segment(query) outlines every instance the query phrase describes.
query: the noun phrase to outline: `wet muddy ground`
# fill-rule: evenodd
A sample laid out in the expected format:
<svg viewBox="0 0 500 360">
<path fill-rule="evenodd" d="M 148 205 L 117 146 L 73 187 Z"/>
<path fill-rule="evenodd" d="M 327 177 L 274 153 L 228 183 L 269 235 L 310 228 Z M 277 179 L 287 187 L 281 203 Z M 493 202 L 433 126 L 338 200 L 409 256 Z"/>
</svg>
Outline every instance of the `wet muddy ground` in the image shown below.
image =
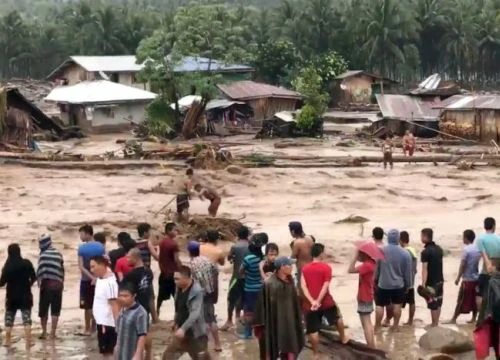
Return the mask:
<svg viewBox="0 0 500 360">
<path fill-rule="evenodd" d="M 369 238 L 373 227 L 380 226 L 387 230 L 393 227 L 409 231 L 412 245 L 420 251 L 419 230 L 431 226 L 435 231 L 435 239 L 445 250 L 445 296 L 442 319 L 451 318 L 454 308 L 458 289 L 453 283 L 459 264 L 462 231 L 468 227 L 480 233 L 484 217 L 497 215 L 500 196 L 500 169 L 486 168 L 464 171 L 445 165 L 435 166 L 431 164 L 396 164 L 393 171 L 383 169 L 380 164 L 357 168 L 315 169 L 249 169 L 240 174 L 230 174 L 224 171 L 199 171 L 197 175 L 219 189 L 223 196 L 220 216 L 240 219 L 255 230 L 267 231 L 272 242 L 279 243 L 282 254 L 288 254 L 290 238 L 287 227 L 289 220 L 300 220 L 308 233 L 327 246 L 334 273 L 331 291 L 341 309 L 353 338 L 362 341 L 363 337 L 356 311 L 357 276 L 347 274 L 346 270 L 353 248 L 352 241 Z M 153 216 L 175 193 L 174 184 L 183 172 L 164 168 L 141 170 L 90 171 L 37 169 L 1 165 L 0 177 L 0 262 L 6 258 L 6 246 L 11 242 L 21 243 L 23 255 L 35 263 L 38 255 L 37 236 L 50 231 L 56 245 L 65 257 L 67 275 L 61 324 L 61 339 L 54 343 L 37 341 L 30 353 L 30 359 L 96 359 L 96 340 L 79 338 L 73 335 L 81 324 L 81 312 L 78 308 L 78 275 L 76 252 L 79 242 L 77 231 L 79 225 L 87 222 L 94 225 L 96 231 L 106 230 L 113 234 L 125 230 L 133 231 L 134 224 L 141 221 L 151 222 L 160 229 L 165 216 Z M 423 300 L 418 298 L 415 328 L 402 328 L 400 333 L 381 332 L 377 338 L 380 347 L 386 349 L 393 359 L 418 359 L 418 339 L 431 319 Z M 369 147 L 353 148 L 337 148 L 326 142 L 316 147 L 280 149 L 279 154 L 301 155 L 378 154 L 378 149 Z M 216 359 L 257 359 L 257 343 L 240 341 L 231 333 L 224 336 L 224 350 Z M 221 288 L 223 292 L 217 310 L 220 325 L 225 321 L 225 295 L 231 270 L 228 264 L 222 270 Z M 232 149 L 237 154 L 258 152 L 277 153 L 270 142 L 260 142 Z M 155 354 L 159 356 L 170 335 L 166 324 L 155 330 Z M 0 358 L 13 359 L 28 358 L 23 342 L 19 340 L 12 353 L 0 348 Z M 144 193 L 139 190 L 150 189 L 159 183 L 172 190 L 170 194 Z M 208 203 L 193 199 L 191 209 L 193 213 L 205 214 Z M 369 219 L 364 223 L 337 223 L 352 214 Z M 166 303 L 162 315 L 162 321 L 172 320 L 172 303 Z M 465 323 L 469 317 L 460 317 L 458 329 L 470 334 L 473 328 Z M 104 149 L 108 143 L 92 142 L 80 147 L 94 152 L 97 143 Z M 34 307 L 35 336 L 39 335 L 39 324 Z M 5 295 L 4 290 L 0 290 L 0 305 Z M 14 331 L 20 337 L 23 329 L 19 327 Z M 116 246 L 111 241 L 107 246 L 108 251 Z M 38 292 L 35 286 L 33 291 L 37 302 Z M 416 282 L 420 283 L 420 266 Z"/>
</svg>

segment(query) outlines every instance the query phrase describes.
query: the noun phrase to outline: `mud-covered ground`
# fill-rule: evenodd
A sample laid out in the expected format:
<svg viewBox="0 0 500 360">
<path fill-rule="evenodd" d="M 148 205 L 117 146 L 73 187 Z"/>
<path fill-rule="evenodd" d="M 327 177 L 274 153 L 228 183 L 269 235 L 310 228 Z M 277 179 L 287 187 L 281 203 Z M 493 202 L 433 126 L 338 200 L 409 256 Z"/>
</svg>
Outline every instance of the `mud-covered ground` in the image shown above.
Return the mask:
<svg viewBox="0 0 500 360">
<path fill-rule="evenodd" d="M 356 311 L 357 276 L 347 274 L 346 270 L 353 248 L 351 241 L 369 238 L 373 227 L 380 226 L 387 230 L 393 227 L 410 232 L 412 245 L 420 251 L 419 230 L 431 226 L 435 231 L 435 239 L 445 250 L 445 296 L 442 319 L 451 318 L 455 304 L 457 289 L 453 282 L 458 270 L 462 230 L 470 228 L 480 233 L 484 216 L 498 216 L 498 202 L 500 198 L 500 169 L 482 167 L 466 172 L 447 165 L 435 166 L 431 164 L 396 164 L 394 170 L 384 170 L 380 163 L 358 168 L 245 169 L 242 174 L 231 174 L 225 171 L 199 171 L 197 175 L 217 188 L 224 196 L 219 216 L 240 219 L 255 230 L 267 231 L 272 242 L 279 243 L 282 254 L 288 254 L 290 238 L 287 227 L 289 220 L 301 220 L 307 232 L 326 245 L 332 262 L 334 277 L 330 290 L 340 307 L 354 339 L 364 340 Z M 134 231 L 133 225 L 141 221 L 150 222 L 160 228 L 166 216 L 153 214 L 170 200 L 175 192 L 174 184 L 183 172 L 165 168 L 103 171 L 56 170 L 0 165 L 0 262 L 5 261 L 7 244 L 15 242 L 21 243 L 24 256 L 36 263 L 38 252 L 37 236 L 49 232 L 58 248 L 63 252 L 67 271 L 62 318 L 60 323 L 61 339 L 54 343 L 37 341 L 31 352 L 31 359 L 96 359 L 96 339 L 85 340 L 73 335 L 81 324 L 81 312 L 78 308 L 78 275 L 76 252 L 79 242 L 77 231 L 79 225 L 87 222 L 94 225 L 96 231 L 105 230 L 115 234 L 124 230 Z M 388 350 L 393 359 L 414 359 L 418 357 L 418 341 L 430 319 L 423 300 L 418 297 L 415 327 L 404 329 L 395 335 L 384 331 L 377 337 L 380 347 Z M 378 148 L 364 146 L 349 148 L 340 148 L 327 141 L 317 146 L 302 148 L 275 149 L 270 142 L 254 141 L 250 144 L 231 149 L 235 155 L 262 151 L 269 154 L 334 156 L 339 155 L 378 155 Z M 232 333 L 224 336 L 224 350 L 217 359 L 257 358 L 256 343 L 237 340 Z M 97 152 L 118 146 L 108 139 L 96 138 L 87 141 L 71 151 Z M 225 321 L 226 295 L 231 268 L 227 264 L 222 270 L 221 287 L 223 291 L 217 310 L 220 325 Z M 169 336 L 168 326 L 164 323 L 155 329 L 155 354 L 159 356 Z M 27 356 L 21 340 L 8 355 L 5 349 L 0 349 L 0 358 L 20 359 Z M 205 214 L 208 203 L 193 199 L 191 213 Z M 145 193 L 139 190 L 150 189 L 160 183 L 170 190 L 171 194 Z M 350 215 L 359 215 L 369 220 L 364 223 L 337 223 Z M 469 317 L 460 317 L 457 329 L 471 334 L 472 327 L 465 324 Z M 172 303 L 166 303 L 162 315 L 162 321 L 172 320 Z M 35 337 L 40 333 L 36 306 L 33 312 Z M 15 330 L 17 336 L 22 337 L 22 327 Z M 110 251 L 116 245 L 110 241 L 107 246 Z M 6 294 L 0 290 L 0 304 Z M 35 301 L 39 291 L 34 288 Z M 420 282 L 420 267 L 416 282 Z M 224 243 L 225 250 L 231 245 Z"/>
</svg>

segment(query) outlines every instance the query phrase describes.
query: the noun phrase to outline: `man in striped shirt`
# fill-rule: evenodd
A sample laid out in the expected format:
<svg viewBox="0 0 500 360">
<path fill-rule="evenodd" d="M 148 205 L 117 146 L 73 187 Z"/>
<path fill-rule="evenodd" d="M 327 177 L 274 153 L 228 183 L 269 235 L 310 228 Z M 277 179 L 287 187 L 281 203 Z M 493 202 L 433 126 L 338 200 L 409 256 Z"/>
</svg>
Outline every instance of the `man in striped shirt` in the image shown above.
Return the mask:
<svg viewBox="0 0 500 360">
<path fill-rule="evenodd" d="M 62 299 L 64 280 L 64 261 L 61 253 L 52 246 L 51 236 L 47 235 L 42 235 L 39 240 L 39 247 L 41 252 L 39 258 L 37 272 L 37 279 L 40 290 L 39 305 L 39 316 L 41 320 L 42 332 L 40 338 L 45 339 L 47 335 L 48 312 L 50 306 L 52 320 L 50 337 L 54 339 L 56 335 L 57 326 L 62 304 Z"/>
</svg>

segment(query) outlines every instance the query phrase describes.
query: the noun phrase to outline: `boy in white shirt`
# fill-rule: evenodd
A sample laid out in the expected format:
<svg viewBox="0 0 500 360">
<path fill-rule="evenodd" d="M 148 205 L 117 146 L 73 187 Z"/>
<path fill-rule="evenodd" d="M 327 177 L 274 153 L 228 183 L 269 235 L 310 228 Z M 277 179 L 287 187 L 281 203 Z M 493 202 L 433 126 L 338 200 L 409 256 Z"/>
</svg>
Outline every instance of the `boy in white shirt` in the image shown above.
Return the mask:
<svg viewBox="0 0 500 360">
<path fill-rule="evenodd" d="M 118 286 L 116 278 L 113 272 L 108 266 L 108 260 L 102 256 L 96 256 L 91 259 L 90 264 L 90 270 L 96 278 L 94 301 L 92 310 L 95 321 L 97 325 L 97 334 L 99 350 L 104 359 L 112 358 L 117 339 L 117 334 L 115 328 L 120 309 L 117 299 L 118 297 Z"/>
</svg>

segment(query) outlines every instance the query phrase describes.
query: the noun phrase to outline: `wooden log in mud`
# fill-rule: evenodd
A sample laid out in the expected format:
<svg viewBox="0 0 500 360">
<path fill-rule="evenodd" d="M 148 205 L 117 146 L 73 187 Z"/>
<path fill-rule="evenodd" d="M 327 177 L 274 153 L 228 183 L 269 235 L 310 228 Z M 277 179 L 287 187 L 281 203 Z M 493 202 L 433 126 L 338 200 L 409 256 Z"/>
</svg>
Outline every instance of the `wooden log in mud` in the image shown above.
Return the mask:
<svg viewBox="0 0 500 360">
<path fill-rule="evenodd" d="M 378 349 L 373 349 L 362 343 L 352 340 L 347 344 L 342 344 L 338 336 L 330 331 L 324 330 L 320 330 L 320 353 L 323 355 L 327 355 L 331 359 L 356 360 L 384 360 L 388 359 L 387 353 Z"/>
<path fill-rule="evenodd" d="M 472 161 L 480 161 L 485 162 L 490 161 L 500 161 L 500 155 L 489 154 L 481 155 L 464 155 L 442 154 L 428 154 L 430 155 L 408 157 L 396 155 L 392 157 L 394 163 L 414 162 L 419 163 L 435 162 L 440 163 L 446 162 L 447 163 L 457 159 Z M 344 162 L 352 160 L 356 160 L 362 163 L 379 163 L 384 161 L 382 155 L 378 156 L 305 156 L 299 155 L 293 156 L 275 155 L 272 157 L 276 160 L 280 160 L 322 162 Z"/>
<path fill-rule="evenodd" d="M 169 161 L 147 160 L 126 160 L 104 161 L 86 161 L 88 162 L 57 161 L 53 162 L 49 161 L 33 161 L 14 159 L 0 159 L 0 164 L 11 165 L 19 165 L 32 168 L 63 170 L 121 170 L 145 168 L 172 169 L 177 170 L 185 169 L 187 167 L 183 161 Z"/>
</svg>

